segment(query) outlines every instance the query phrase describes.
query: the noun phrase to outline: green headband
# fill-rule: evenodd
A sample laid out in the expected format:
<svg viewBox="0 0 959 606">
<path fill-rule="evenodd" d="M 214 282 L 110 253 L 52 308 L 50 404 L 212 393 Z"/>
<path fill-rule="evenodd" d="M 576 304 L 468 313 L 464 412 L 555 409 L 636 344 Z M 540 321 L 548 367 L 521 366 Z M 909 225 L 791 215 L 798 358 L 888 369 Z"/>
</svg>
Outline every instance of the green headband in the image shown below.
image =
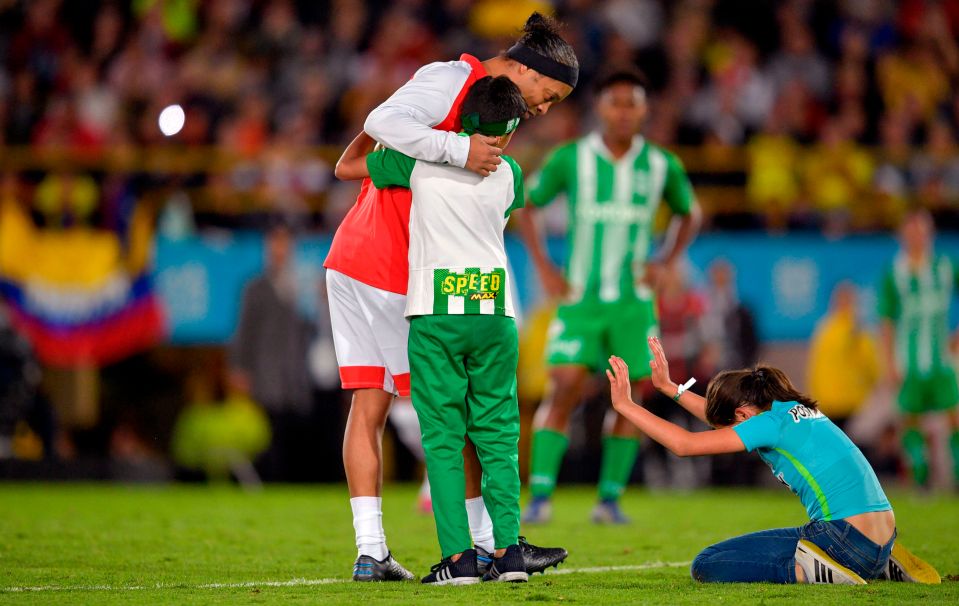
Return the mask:
<svg viewBox="0 0 959 606">
<path fill-rule="evenodd" d="M 478 112 L 475 112 L 463 115 L 461 120 L 464 131 L 470 134 L 477 133 L 490 136 L 500 136 L 508 134 L 515 130 L 520 121 L 520 117 L 516 117 L 506 121 L 490 123 L 480 123 L 480 117 Z"/>
</svg>

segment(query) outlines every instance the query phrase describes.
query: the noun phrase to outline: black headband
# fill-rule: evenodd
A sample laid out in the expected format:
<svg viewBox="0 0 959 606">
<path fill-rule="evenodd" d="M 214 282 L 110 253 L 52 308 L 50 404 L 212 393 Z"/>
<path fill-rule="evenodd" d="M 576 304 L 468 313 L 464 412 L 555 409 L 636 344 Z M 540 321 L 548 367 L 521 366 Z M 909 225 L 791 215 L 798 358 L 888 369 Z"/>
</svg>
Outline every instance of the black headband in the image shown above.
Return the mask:
<svg viewBox="0 0 959 606">
<path fill-rule="evenodd" d="M 520 43 L 517 43 L 506 52 L 506 56 L 538 72 L 543 75 L 564 83 L 574 88 L 578 80 L 578 67 L 567 66 L 536 51 Z"/>
</svg>

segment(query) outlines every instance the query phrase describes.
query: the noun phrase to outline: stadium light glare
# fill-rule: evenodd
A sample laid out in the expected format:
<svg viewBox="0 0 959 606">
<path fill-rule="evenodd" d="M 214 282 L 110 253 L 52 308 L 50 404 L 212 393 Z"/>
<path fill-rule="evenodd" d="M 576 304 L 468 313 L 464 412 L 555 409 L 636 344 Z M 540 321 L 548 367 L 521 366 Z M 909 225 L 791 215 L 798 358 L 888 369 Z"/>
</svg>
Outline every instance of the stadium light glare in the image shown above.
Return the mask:
<svg viewBox="0 0 959 606">
<path fill-rule="evenodd" d="M 161 132 L 168 137 L 176 135 L 183 128 L 185 121 L 185 113 L 182 107 L 178 104 L 174 104 L 166 107 L 160 112 L 158 120 L 158 125 Z"/>
</svg>

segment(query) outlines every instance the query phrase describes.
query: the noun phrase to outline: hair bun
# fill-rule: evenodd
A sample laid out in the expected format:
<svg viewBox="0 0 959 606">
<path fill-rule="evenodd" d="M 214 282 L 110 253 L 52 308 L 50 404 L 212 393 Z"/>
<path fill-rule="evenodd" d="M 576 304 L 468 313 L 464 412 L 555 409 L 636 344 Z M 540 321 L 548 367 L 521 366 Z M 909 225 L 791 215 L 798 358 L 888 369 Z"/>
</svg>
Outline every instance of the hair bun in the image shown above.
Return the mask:
<svg viewBox="0 0 959 606">
<path fill-rule="evenodd" d="M 553 19 L 539 12 L 533 12 L 529 17 L 525 23 L 522 31 L 526 33 L 537 33 L 544 32 L 554 34 L 559 34 L 559 27 L 557 22 Z"/>
</svg>

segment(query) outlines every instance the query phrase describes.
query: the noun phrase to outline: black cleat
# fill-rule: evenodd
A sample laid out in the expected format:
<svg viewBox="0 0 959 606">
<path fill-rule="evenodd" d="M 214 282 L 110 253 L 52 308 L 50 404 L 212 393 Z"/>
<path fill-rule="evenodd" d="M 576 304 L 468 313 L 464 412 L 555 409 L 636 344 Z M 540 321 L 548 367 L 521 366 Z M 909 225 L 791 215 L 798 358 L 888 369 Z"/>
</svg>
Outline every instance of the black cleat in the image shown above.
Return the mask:
<svg viewBox="0 0 959 606">
<path fill-rule="evenodd" d="M 381 561 L 367 555 L 362 555 L 357 558 L 354 565 L 352 580 L 360 582 L 389 581 L 415 581 L 416 577 L 396 561 L 391 554 L 387 554 L 386 558 Z"/>
<path fill-rule="evenodd" d="M 509 546 L 503 556 L 498 558 L 494 558 L 483 577 L 483 582 L 528 582 L 528 577 L 521 547 L 518 544 Z"/>
<path fill-rule="evenodd" d="M 455 562 L 450 558 L 446 558 L 437 564 L 431 567 L 431 573 L 422 579 L 421 583 L 439 585 L 464 585 L 478 583 L 481 579 L 477 566 L 477 555 L 475 550 L 471 549 L 464 552 L 460 558 Z"/>
<path fill-rule="evenodd" d="M 557 547 L 541 547 L 530 544 L 525 537 L 519 536 L 519 543 L 525 563 L 526 572 L 530 574 L 540 573 L 544 573 L 547 568 L 552 567 L 556 567 L 568 557 L 568 553 L 565 548 Z"/>
</svg>

